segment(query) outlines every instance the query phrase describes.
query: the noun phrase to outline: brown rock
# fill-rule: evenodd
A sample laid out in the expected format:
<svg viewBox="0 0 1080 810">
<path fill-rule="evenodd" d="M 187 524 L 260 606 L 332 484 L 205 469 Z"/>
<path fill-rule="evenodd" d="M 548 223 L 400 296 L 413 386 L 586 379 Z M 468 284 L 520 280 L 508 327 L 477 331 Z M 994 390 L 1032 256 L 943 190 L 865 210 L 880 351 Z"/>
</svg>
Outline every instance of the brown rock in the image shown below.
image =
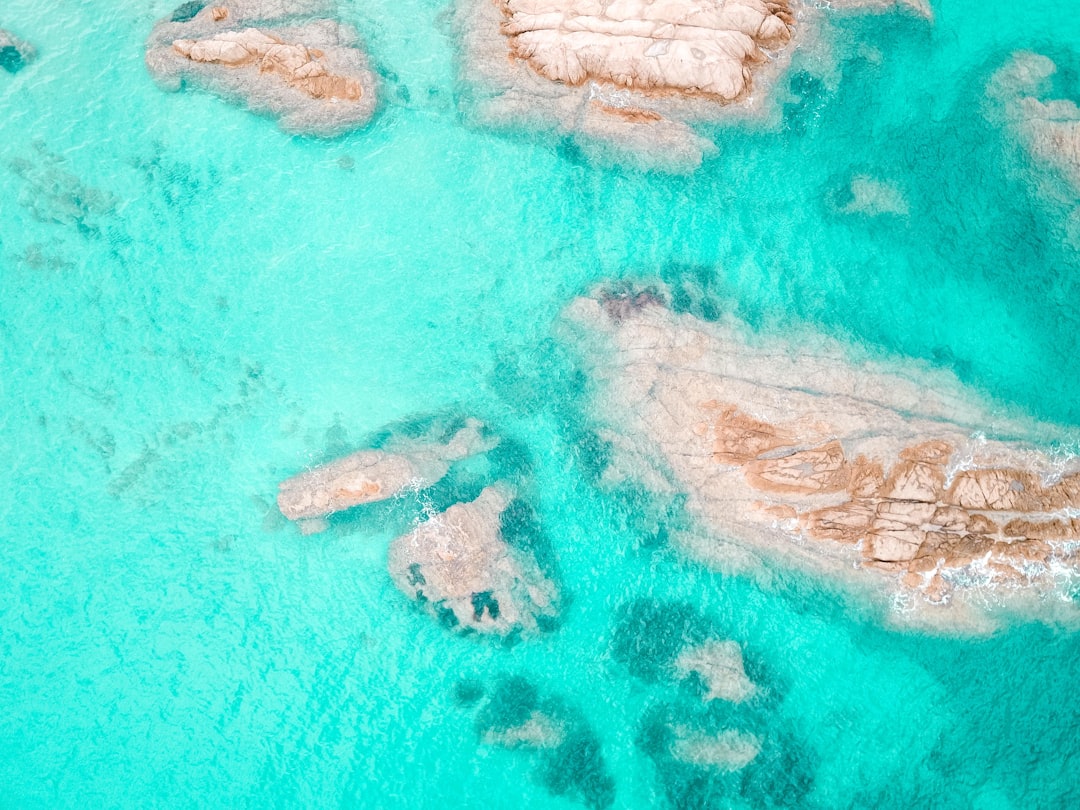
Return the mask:
<svg viewBox="0 0 1080 810">
<path fill-rule="evenodd" d="M 947 464 L 955 450 L 955 448 L 950 442 L 935 440 L 925 442 L 904 449 L 900 454 L 901 460 L 916 462 L 923 462 L 928 464 L 941 465 Z"/>
<path fill-rule="evenodd" d="M 943 467 L 938 463 L 928 463 L 921 461 L 904 460 L 894 466 L 882 494 L 887 498 L 935 503 L 940 500 L 944 486 L 945 476 Z"/>
<path fill-rule="evenodd" d="M 1063 462 L 1019 441 L 970 440 L 973 425 L 994 423 L 958 382 L 890 372 L 871 365 L 851 365 L 839 348 L 745 340 L 746 326 L 730 321 L 706 323 L 655 305 L 609 315 L 600 302 L 580 301 L 573 308 L 575 328 L 591 324 L 606 340 L 588 344 L 609 391 L 603 401 L 621 441 L 617 455 L 622 475 L 649 460 L 640 477 L 687 494 L 689 511 L 701 522 L 701 540 L 687 550 L 707 560 L 708 533 L 753 553 L 848 575 L 853 562 L 896 587 L 918 591 L 935 604 L 1001 583 L 1058 587 L 1060 570 L 1080 573 L 1080 557 L 1073 543 L 1080 538 L 1080 521 L 1072 511 L 1080 498 L 1080 459 Z M 1046 428 L 998 422 L 1006 435 L 1050 435 Z"/>
<path fill-rule="evenodd" d="M 859 455 L 852 465 L 849 490 L 852 496 L 856 498 L 869 498 L 878 497 L 885 483 L 884 468 L 880 462 L 868 460 L 864 455 Z"/>
<path fill-rule="evenodd" d="M 273 115 L 285 130 L 311 135 L 333 136 L 364 125 L 374 113 L 376 80 L 352 30 L 332 20 L 304 18 L 313 3 L 257 3 L 227 0 L 183 22 L 161 21 L 152 32 L 147 44 L 146 63 L 157 83 L 165 89 L 179 90 L 186 82 L 201 85 L 229 99 L 243 101 L 256 112 Z"/>
<path fill-rule="evenodd" d="M 284 517 L 294 521 L 316 519 L 363 504 L 391 498 L 409 487 L 430 486 L 444 477 L 453 461 L 490 449 L 496 443 L 483 435 L 483 426 L 477 420 L 470 420 L 447 441 L 425 440 L 401 443 L 388 449 L 363 450 L 292 477 L 280 483 L 277 503 Z"/>
<path fill-rule="evenodd" d="M 817 448 L 796 452 L 778 459 L 763 459 L 752 461 L 745 466 L 746 480 L 755 488 L 775 494 L 818 494 L 831 493 L 846 490 L 850 480 L 850 470 L 840 443 L 835 441 Z"/>
<path fill-rule="evenodd" d="M 1024 471 L 990 468 L 963 471 L 957 474 L 945 498 L 946 502 L 968 509 L 992 511 L 1030 511 L 1039 509 L 1042 505 L 1040 497 L 1042 488 L 1036 477 Z"/>
<path fill-rule="evenodd" d="M 877 509 L 873 504 L 862 501 L 850 501 L 842 505 L 809 511 L 802 516 L 802 526 L 807 535 L 818 540 L 832 540 L 845 543 L 856 543 L 866 536 L 877 515 Z"/>
<path fill-rule="evenodd" d="M 773 425 L 757 420 L 729 405 L 719 406 L 714 403 L 706 403 L 707 408 L 717 407 L 720 411 L 713 423 L 713 428 L 715 440 L 713 458 L 720 464 L 739 464 L 756 458 L 762 454 L 791 444 L 791 437 L 782 433 Z"/>
</svg>

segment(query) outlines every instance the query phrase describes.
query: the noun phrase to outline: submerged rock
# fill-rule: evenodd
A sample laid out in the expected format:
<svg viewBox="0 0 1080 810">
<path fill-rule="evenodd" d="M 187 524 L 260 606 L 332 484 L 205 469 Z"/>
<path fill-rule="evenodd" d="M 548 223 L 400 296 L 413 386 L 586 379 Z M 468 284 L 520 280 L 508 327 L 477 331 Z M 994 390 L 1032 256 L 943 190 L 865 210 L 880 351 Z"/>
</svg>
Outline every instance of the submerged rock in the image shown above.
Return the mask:
<svg viewBox="0 0 1080 810">
<path fill-rule="evenodd" d="M 278 506 L 284 516 L 293 521 L 317 521 L 337 512 L 359 505 L 388 499 L 410 488 L 424 488 L 437 482 L 445 476 L 453 462 L 490 449 L 496 442 L 484 435 L 482 423 L 468 419 L 464 426 L 445 443 L 428 436 L 410 441 L 399 441 L 384 448 L 360 451 L 288 479 L 279 485 Z M 315 523 L 316 528 L 325 528 L 325 524 Z"/>
<path fill-rule="evenodd" d="M 706 695 L 707 700 L 719 699 L 735 703 L 743 702 L 753 696 L 757 690 L 755 685 L 747 676 L 744 669 L 742 649 L 737 642 L 711 640 L 698 646 L 685 649 L 675 661 L 676 670 L 684 677 L 694 674 L 700 676 L 708 691 Z"/>
<path fill-rule="evenodd" d="M 528 551 L 510 545 L 503 535 L 503 517 L 516 498 L 509 485 L 497 484 L 484 489 L 475 501 L 455 505 L 418 526 L 414 531 L 393 541 L 390 547 L 388 565 L 390 574 L 400 591 L 419 602 L 433 615 L 454 628 L 504 636 L 516 631 L 532 632 L 558 613 L 558 591 Z"/>
<path fill-rule="evenodd" d="M 331 19 L 312 18 L 322 10 L 319 3 L 296 0 L 225 0 L 216 4 L 186 3 L 155 27 L 147 43 L 146 63 L 157 82 L 168 90 L 178 90 L 184 80 L 191 80 L 225 97 L 242 100 L 251 110 L 275 116 L 286 131 L 319 136 L 333 136 L 361 126 L 370 119 L 376 107 L 375 78 L 353 30 Z"/>
<path fill-rule="evenodd" d="M 1077 549 L 1080 542 L 1080 464 L 1076 458 L 1054 459 L 1030 442 L 986 440 L 980 432 L 1044 438 L 1058 434 L 1053 428 L 999 420 L 949 373 L 852 362 L 841 346 L 822 340 L 816 345 L 758 338 L 734 319 L 707 322 L 674 312 L 651 298 L 636 306 L 611 308 L 603 294 L 571 305 L 568 323 L 601 385 L 596 414 L 622 436 L 623 446 L 614 444 L 606 482 L 613 485 L 626 476 L 664 480 L 672 489 L 688 494 L 688 510 L 715 538 L 742 544 L 757 554 L 807 565 L 843 577 L 855 564 L 867 577 L 938 604 L 1003 585 L 1020 592 L 1040 593 L 1080 571 Z"/>
<path fill-rule="evenodd" d="M 535 710 L 521 723 L 503 728 L 487 728 L 481 734 L 481 742 L 486 745 L 491 745 L 511 749 L 519 748 L 542 749 L 556 749 L 564 742 L 565 732 L 562 722 L 546 713 Z"/>
<path fill-rule="evenodd" d="M 1075 192 L 1080 192 L 1080 106 L 1068 99 L 1040 100 L 1047 94 L 1051 78 L 1058 68 L 1049 57 L 1029 52 L 1018 52 L 992 76 L 987 89 L 988 98 L 1004 115 L 1006 125 L 1021 144 L 1036 160 L 1058 171 Z"/>
<path fill-rule="evenodd" d="M 671 754 L 675 759 L 688 764 L 716 769 L 722 771 L 735 771 L 743 769 L 757 757 L 761 749 L 761 738 L 746 732 L 730 729 L 715 735 L 696 732 L 679 726 L 673 730 L 675 735 L 671 750 Z"/>
<path fill-rule="evenodd" d="M 531 755 L 536 766 L 534 776 L 552 795 L 561 796 L 599 810 L 612 806 L 615 796 L 615 783 L 608 770 L 599 739 L 583 715 L 557 696 L 543 694 L 528 678 L 518 675 L 500 677 L 476 716 L 476 726 L 480 742 Z"/>
<path fill-rule="evenodd" d="M 0 28 L 0 68 L 11 74 L 17 73 L 36 58 L 36 51 L 30 44 L 20 39 L 11 32 Z"/>
<path fill-rule="evenodd" d="M 906 216 L 910 213 L 909 205 L 901 189 L 895 183 L 863 175 L 854 175 L 848 189 L 849 199 L 843 204 L 836 207 L 841 212 L 851 214 L 861 214 L 872 217 L 885 215 Z"/>
</svg>

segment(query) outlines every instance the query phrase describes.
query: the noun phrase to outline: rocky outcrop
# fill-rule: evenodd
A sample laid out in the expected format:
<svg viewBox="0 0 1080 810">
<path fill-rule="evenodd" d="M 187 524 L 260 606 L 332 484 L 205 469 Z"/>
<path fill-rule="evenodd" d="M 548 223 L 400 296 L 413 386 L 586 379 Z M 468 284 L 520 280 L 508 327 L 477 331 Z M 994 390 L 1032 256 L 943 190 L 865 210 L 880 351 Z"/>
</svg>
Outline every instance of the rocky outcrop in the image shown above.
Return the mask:
<svg viewBox="0 0 1080 810">
<path fill-rule="evenodd" d="M 781 48 L 791 39 L 793 19 L 787 0 L 732 0 L 716 4 L 687 0 L 626 0 L 602 5 L 590 0 L 502 0 L 499 4 L 505 19 L 502 26 L 512 57 L 520 59 L 541 76 L 568 85 L 579 85 L 591 80 L 636 90 L 708 96 L 727 103 L 748 94 L 752 83 L 751 66 L 767 60 L 765 50 Z"/>
<path fill-rule="evenodd" d="M 453 462 L 490 449 L 496 442 L 484 435 L 483 426 L 477 420 L 469 420 L 448 441 L 442 442 L 432 437 L 394 443 L 384 448 L 360 451 L 290 478 L 280 484 L 277 502 L 280 510 L 287 519 L 301 522 L 303 528 L 320 530 L 326 527 L 322 519 L 334 513 L 360 505 L 388 499 L 410 488 L 424 488 L 437 482 L 445 476 Z"/>
<path fill-rule="evenodd" d="M 0 28 L 0 69 L 12 74 L 17 73 L 36 58 L 36 51 L 30 44 L 20 39 L 9 31 Z"/>
<path fill-rule="evenodd" d="M 312 18 L 321 4 L 300 0 L 227 0 L 215 4 L 186 3 L 154 28 L 147 45 L 146 63 L 159 85 L 175 91 L 188 79 L 230 99 L 242 100 L 251 110 L 275 116 L 286 131 L 319 136 L 332 136 L 362 126 L 372 117 L 376 104 L 374 76 L 352 30 L 331 19 Z"/>
<path fill-rule="evenodd" d="M 786 64 L 795 27 L 795 15 L 787 0 L 733 0 L 701 3 L 690 0 L 624 0 L 604 5 L 581 0 L 459 0 L 457 20 L 465 50 L 464 78 L 473 88 L 476 122 L 491 126 L 529 124 L 573 135 L 589 155 L 608 162 L 630 162 L 671 172 L 691 171 L 716 147 L 692 129 L 692 122 L 718 119 L 735 103 L 745 112 L 758 108 L 762 94 L 753 89 L 767 87 Z"/>
<path fill-rule="evenodd" d="M 457 0 L 456 21 L 463 47 L 462 78 L 467 88 L 465 108 L 477 124 L 489 127 L 542 129 L 572 138 L 588 158 L 604 163 L 625 163 L 672 173 L 693 172 L 717 147 L 694 128 L 697 124 L 764 116 L 772 88 L 782 76 L 798 41 L 812 41 L 822 9 L 831 5 L 795 0 L 622 0 L 600 3 L 589 0 Z M 847 0 L 846 7 L 881 9 L 899 4 L 882 0 Z M 906 4 L 930 15 L 925 0 L 907 0 Z"/>
<path fill-rule="evenodd" d="M 497 484 L 484 489 L 475 501 L 455 505 L 418 526 L 414 531 L 393 541 L 389 551 L 388 568 L 393 581 L 400 590 L 450 627 L 504 636 L 516 631 L 531 632 L 558 612 L 558 594 L 554 583 L 547 578 L 527 550 L 511 546 L 503 536 L 503 517 L 515 496 L 508 485 Z"/>
<path fill-rule="evenodd" d="M 735 703 L 740 703 L 752 697 L 757 691 L 755 684 L 747 677 L 744 667 L 742 650 L 738 642 L 711 640 L 698 646 L 686 648 L 675 661 L 676 670 L 683 678 L 695 673 L 699 676 L 707 689 L 705 700 L 719 699 Z"/>
<path fill-rule="evenodd" d="M 947 373 L 853 362 L 843 347 L 818 338 L 815 344 L 762 339 L 734 320 L 709 323 L 670 311 L 656 295 L 603 294 L 573 303 L 567 322 L 601 386 L 597 416 L 612 429 L 603 433 L 614 451 L 607 482 L 633 477 L 689 494 L 688 508 L 715 539 L 740 543 L 759 556 L 804 563 L 844 578 L 853 566 L 902 593 L 918 594 L 928 603 L 971 602 L 999 585 L 1024 592 L 1051 590 L 1059 578 L 1080 571 L 1080 466 L 1075 458 L 1053 458 L 1031 442 L 989 440 L 982 433 L 1045 439 L 1054 435 L 1050 428 L 1002 420 Z"/>
</svg>

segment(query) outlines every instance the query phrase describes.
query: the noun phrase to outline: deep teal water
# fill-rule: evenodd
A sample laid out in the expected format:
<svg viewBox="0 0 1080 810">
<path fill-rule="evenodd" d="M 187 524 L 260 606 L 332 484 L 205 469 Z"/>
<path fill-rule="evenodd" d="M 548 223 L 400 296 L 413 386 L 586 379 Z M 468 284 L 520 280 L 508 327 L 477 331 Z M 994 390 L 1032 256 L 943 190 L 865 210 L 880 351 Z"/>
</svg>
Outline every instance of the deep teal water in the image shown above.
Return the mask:
<svg viewBox="0 0 1080 810">
<path fill-rule="evenodd" d="M 688 566 L 655 539 L 640 502 L 605 497 L 589 485 L 587 449 L 575 444 L 588 387 L 551 337 L 553 321 L 570 298 L 601 279 L 652 275 L 700 285 L 710 306 L 733 310 L 764 331 L 817 328 L 873 355 L 914 356 L 947 367 L 1006 407 L 1071 426 L 1080 424 L 1077 286 L 1080 258 L 1064 238 L 1065 209 L 1031 190 L 1032 168 L 982 110 L 985 81 L 1019 47 L 1052 54 L 1061 66 L 1057 93 L 1080 99 L 1080 18 L 1055 3 L 937 0 L 933 27 L 905 14 L 836 17 L 822 34 L 834 58 L 797 56 L 779 126 L 719 129 L 720 155 L 689 178 L 589 166 L 566 144 L 525 134 L 508 138 L 463 128 L 444 3 L 427 0 L 345 2 L 341 16 L 360 28 L 384 77 L 386 104 L 369 129 L 330 143 L 285 136 L 271 123 L 198 92 L 161 93 L 142 67 L 142 41 L 170 2 L 5 0 L 0 21 L 37 45 L 41 59 L 15 76 L 0 74 L 0 636 L 0 805 L 7 807 L 572 807 L 555 776 L 614 806 L 1065 808 L 1080 804 L 1080 639 L 1069 630 L 1024 623 L 977 641 L 886 630 L 876 612 L 795 573 L 778 573 L 770 587 Z M 388 422 L 438 409 L 479 414 L 528 449 L 533 497 L 571 599 L 558 632 L 512 646 L 452 636 L 406 602 L 384 572 L 391 527 L 363 517 L 307 539 L 273 517 L 277 481 L 355 445 Z M 733 718 L 627 661 L 620 649 L 660 650 L 684 618 L 743 643 L 770 696 Z M 478 744 L 483 709 L 463 705 L 463 680 L 493 694 L 527 697 L 517 675 L 575 718 L 583 743 L 551 760 Z M 746 782 L 679 770 L 651 744 L 659 717 L 714 727 L 733 719 L 768 742 Z M 861 173 L 894 182 L 909 201 L 908 216 L 840 214 L 849 179 Z M 633 603 L 653 619 L 624 622 Z"/>
</svg>

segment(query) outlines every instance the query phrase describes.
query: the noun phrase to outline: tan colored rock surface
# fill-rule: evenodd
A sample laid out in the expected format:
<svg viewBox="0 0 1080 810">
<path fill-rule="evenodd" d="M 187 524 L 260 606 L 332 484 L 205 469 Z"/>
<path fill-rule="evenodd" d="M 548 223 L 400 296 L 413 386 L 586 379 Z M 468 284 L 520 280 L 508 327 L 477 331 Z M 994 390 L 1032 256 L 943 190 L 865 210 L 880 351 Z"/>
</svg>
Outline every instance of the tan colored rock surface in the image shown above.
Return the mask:
<svg viewBox="0 0 1080 810">
<path fill-rule="evenodd" d="M 689 764 L 725 771 L 737 771 L 749 765 L 759 754 L 761 747 L 761 740 L 753 734 L 736 730 L 726 730 L 716 735 L 706 734 L 679 727 L 674 729 L 676 735 L 672 748 L 672 754 L 676 759 Z"/>
<path fill-rule="evenodd" d="M 666 480 L 671 490 L 688 493 L 690 511 L 719 543 L 739 543 L 755 554 L 803 563 L 843 576 L 852 566 L 876 573 L 899 591 L 920 593 L 928 602 L 944 603 L 959 595 L 988 594 L 994 588 L 1050 590 L 1061 576 L 1080 574 L 1080 465 L 1075 458 L 1052 458 L 1033 444 L 987 440 L 981 432 L 1051 438 L 1052 428 L 998 419 L 952 376 L 942 372 L 852 362 L 840 345 L 820 339 L 816 345 L 759 340 L 737 321 L 707 323 L 671 312 L 653 296 L 630 306 L 601 295 L 573 303 L 566 324 L 601 387 L 596 402 L 598 417 L 624 437 L 606 479 L 613 484 L 627 477 Z M 700 537 L 686 547 L 707 559 L 707 541 Z"/>
<path fill-rule="evenodd" d="M 558 596 L 555 584 L 546 578 L 530 555 L 507 544 L 501 535 L 501 516 L 515 496 L 507 485 L 495 485 L 484 489 L 476 500 L 454 506 L 393 541 L 389 551 L 388 568 L 395 585 L 406 595 L 420 602 L 430 613 L 462 630 L 472 629 L 481 633 L 505 635 L 518 630 L 528 632 L 538 629 L 538 619 L 557 615 Z"/>
<path fill-rule="evenodd" d="M 321 50 L 309 48 L 301 44 L 288 43 L 273 35 L 253 28 L 248 28 L 241 31 L 226 31 L 202 40 L 177 39 L 173 43 L 173 50 L 194 62 L 219 64 L 234 67 L 246 67 L 256 69 L 261 74 L 276 74 L 282 81 L 315 99 L 356 102 L 362 98 L 364 91 L 360 81 L 352 77 L 333 73 L 326 63 Z"/>
<path fill-rule="evenodd" d="M 729 0 L 720 3 L 697 0 L 615 0 L 607 4 L 592 0 L 500 0 L 505 20 L 501 29 L 508 39 L 510 52 L 546 79 L 578 86 L 589 79 L 638 90 L 700 94 L 731 102 L 748 92 L 752 84 L 751 65 L 767 60 L 764 50 L 782 47 L 791 39 L 792 14 L 786 0 Z"/>
<path fill-rule="evenodd" d="M 588 0 L 457 0 L 457 20 L 465 50 L 463 77 L 477 89 L 477 122 L 497 126 L 529 124 L 573 135 L 588 155 L 603 162 L 629 162 L 669 172 L 693 171 L 716 146 L 693 130 L 692 123 L 736 115 L 758 115 L 767 89 L 785 67 L 798 23 L 788 0 L 616 0 L 607 4 Z M 796 0 L 804 16 L 815 12 Z"/>
<path fill-rule="evenodd" d="M 744 669 L 742 650 L 738 643 L 731 641 L 709 641 L 699 646 L 686 649 L 680 654 L 675 663 L 676 670 L 684 677 L 696 672 L 702 679 L 708 689 L 706 700 L 723 700 L 735 703 L 743 702 L 754 695 L 757 690 L 756 686 L 747 676 Z"/>
<path fill-rule="evenodd" d="M 717 149 L 714 143 L 694 130 L 694 124 L 764 117 L 775 110 L 768 105 L 772 87 L 783 74 L 798 42 L 814 42 L 819 17 L 830 4 L 801 0 L 456 0 L 455 21 L 463 47 L 462 77 L 469 89 L 466 107 L 475 123 L 488 127 L 535 128 L 570 136 L 589 159 L 675 173 L 692 172 Z M 847 0 L 848 7 L 885 8 L 886 0 Z M 908 4 L 928 13 L 924 0 L 908 0 Z M 884 205 L 896 205 L 886 194 Z"/>
<path fill-rule="evenodd" d="M 276 117 L 286 131 L 328 137 L 362 126 L 370 119 L 376 107 L 375 78 L 352 30 L 330 19 L 304 19 L 318 4 L 247 0 L 228 0 L 218 5 L 208 5 L 192 17 L 181 22 L 167 20 L 157 24 L 147 44 L 147 64 L 158 83 L 174 91 L 188 78 L 227 98 L 241 100 L 251 109 Z"/>
<path fill-rule="evenodd" d="M 296 521 L 316 519 L 362 504 L 388 499 L 409 488 L 422 488 L 436 483 L 445 476 L 452 462 L 489 449 L 493 443 L 483 436 L 481 423 L 471 420 L 445 444 L 422 442 L 412 446 L 402 446 L 388 450 L 364 450 L 290 478 L 280 484 L 277 503 L 285 518 Z"/>
</svg>

